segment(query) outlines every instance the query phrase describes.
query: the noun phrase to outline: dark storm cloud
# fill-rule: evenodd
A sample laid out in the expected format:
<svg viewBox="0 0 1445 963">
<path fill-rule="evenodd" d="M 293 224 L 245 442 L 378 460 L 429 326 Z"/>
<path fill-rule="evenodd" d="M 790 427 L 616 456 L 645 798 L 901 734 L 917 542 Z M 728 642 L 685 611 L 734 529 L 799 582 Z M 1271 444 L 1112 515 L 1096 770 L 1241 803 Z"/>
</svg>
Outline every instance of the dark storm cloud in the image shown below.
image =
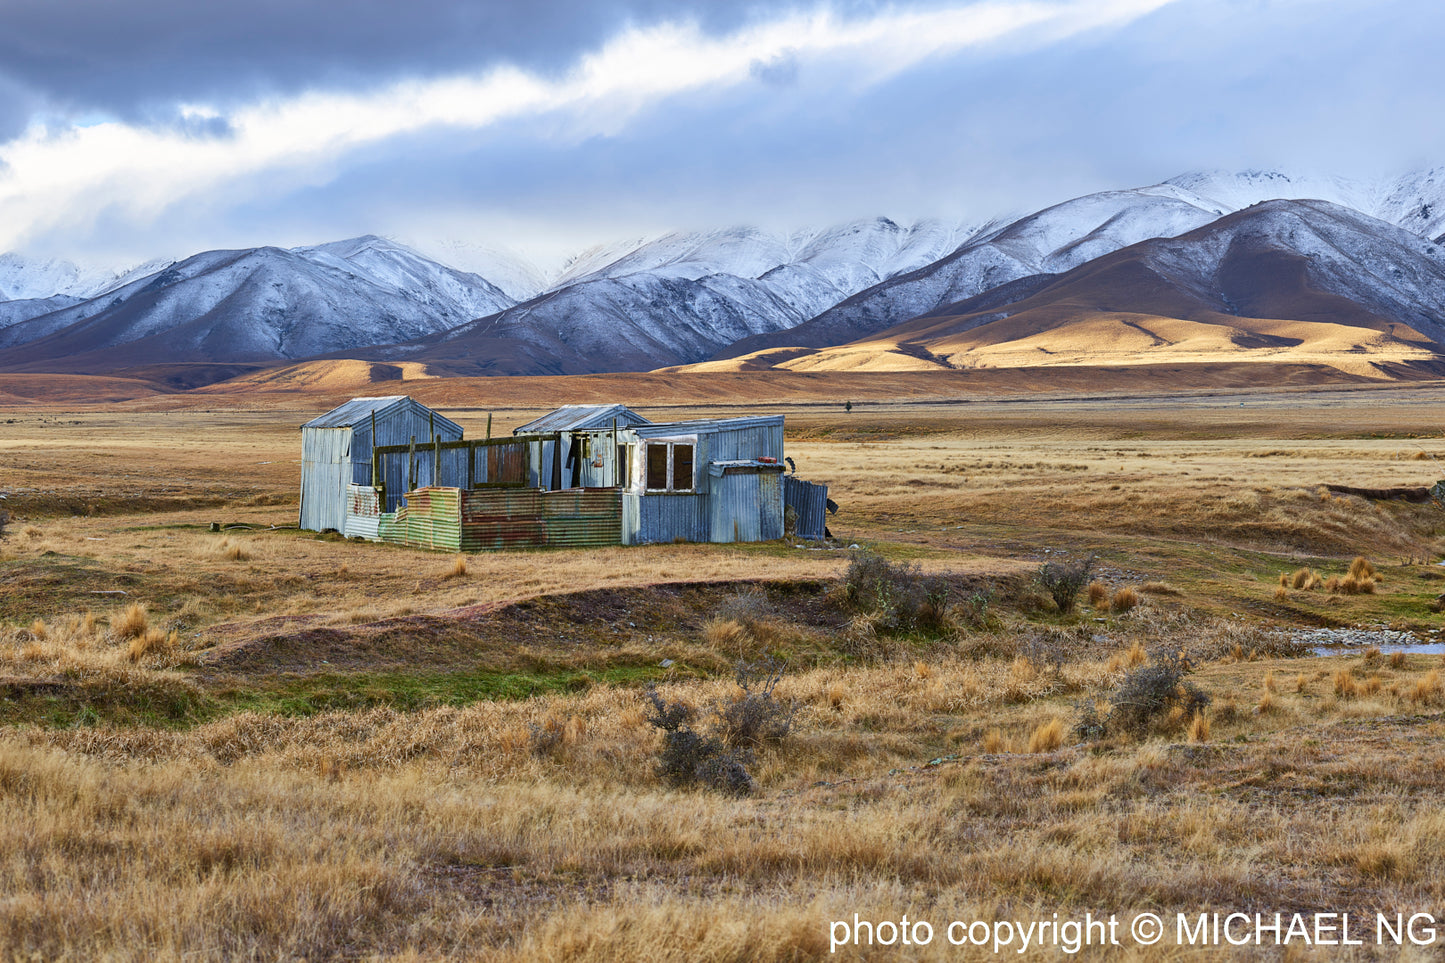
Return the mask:
<svg viewBox="0 0 1445 963">
<path fill-rule="evenodd" d="M 744 0 L 697 0 L 681 6 L 673 0 L 488 0 L 248 0 L 236 4 L 190 0 L 66 0 L 6 0 L 0 7 L 0 99 L 6 99 L 4 80 L 63 110 L 104 110 L 134 121 L 158 103 L 207 101 L 231 102 L 264 94 L 284 95 L 315 87 L 368 87 L 402 76 L 431 76 L 504 62 L 545 73 L 564 68 L 625 26 L 682 18 L 698 22 L 708 33 L 724 32 L 757 17 L 777 14 L 780 8 Z M 830 5 L 844 12 L 858 12 L 874 4 L 856 2 Z M 0 104 L 0 126 L 8 119 Z"/>
</svg>

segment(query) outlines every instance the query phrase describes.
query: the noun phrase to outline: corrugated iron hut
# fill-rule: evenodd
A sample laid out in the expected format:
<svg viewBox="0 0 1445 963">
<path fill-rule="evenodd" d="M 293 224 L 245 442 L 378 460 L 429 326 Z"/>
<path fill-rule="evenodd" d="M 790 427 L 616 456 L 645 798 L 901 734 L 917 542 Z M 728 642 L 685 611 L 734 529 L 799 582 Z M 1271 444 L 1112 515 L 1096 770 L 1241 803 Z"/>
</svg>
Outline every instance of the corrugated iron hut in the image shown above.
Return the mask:
<svg viewBox="0 0 1445 963">
<path fill-rule="evenodd" d="M 309 530 L 344 529 L 349 484 L 373 486 L 373 447 L 389 445 L 421 445 L 461 440 L 463 428 L 406 395 L 369 398 L 356 398 L 304 424 L 300 514 L 300 528 Z M 431 471 L 431 460 L 424 458 L 415 461 L 419 468 Z M 410 487 L 433 484 L 429 478 L 412 480 Z"/>
<path fill-rule="evenodd" d="M 540 418 L 514 429 L 515 436 L 558 435 L 558 443 L 541 448 L 533 484 L 537 487 L 554 489 L 597 487 L 618 487 L 627 476 L 626 447 L 617 431 L 637 425 L 651 424 L 647 418 L 621 404 L 606 405 L 565 405 Z"/>
<path fill-rule="evenodd" d="M 720 542 L 771 540 L 783 535 L 783 416 L 635 425 L 626 431 L 626 443 L 632 452 L 622 490 L 623 542 L 631 544 L 679 541 Z"/>
</svg>

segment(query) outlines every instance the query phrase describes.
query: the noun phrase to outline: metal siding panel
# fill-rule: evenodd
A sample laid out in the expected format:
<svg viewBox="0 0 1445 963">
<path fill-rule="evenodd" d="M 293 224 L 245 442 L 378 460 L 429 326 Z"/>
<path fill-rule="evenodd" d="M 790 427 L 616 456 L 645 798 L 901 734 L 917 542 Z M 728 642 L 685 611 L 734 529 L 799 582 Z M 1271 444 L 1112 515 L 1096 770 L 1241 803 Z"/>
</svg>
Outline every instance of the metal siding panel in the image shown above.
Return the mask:
<svg viewBox="0 0 1445 963">
<path fill-rule="evenodd" d="M 344 463 L 341 454 L 350 435 L 349 428 L 312 428 L 303 430 L 303 459 L 300 526 L 307 530 L 343 529 L 345 522 L 345 488 L 351 481 L 349 464 Z"/>
<path fill-rule="evenodd" d="M 769 541 L 781 538 L 783 534 L 783 513 L 781 473 L 774 471 L 765 471 L 758 473 L 759 484 L 758 501 L 758 536 L 760 541 Z"/>
<path fill-rule="evenodd" d="M 699 494 L 653 494 L 635 496 L 637 503 L 637 515 L 632 544 L 662 543 L 675 541 L 704 542 L 709 540 L 710 520 L 707 510 L 708 496 Z"/>
<path fill-rule="evenodd" d="M 717 543 L 752 542 L 760 540 L 759 505 L 759 474 L 755 472 L 734 472 L 714 479 L 711 497 L 711 521 L 710 540 Z"/>
<path fill-rule="evenodd" d="M 796 514 L 795 535 L 807 539 L 820 539 L 826 536 L 826 516 L 827 486 L 798 479 L 792 476 L 784 476 L 784 505 L 793 508 Z"/>
</svg>

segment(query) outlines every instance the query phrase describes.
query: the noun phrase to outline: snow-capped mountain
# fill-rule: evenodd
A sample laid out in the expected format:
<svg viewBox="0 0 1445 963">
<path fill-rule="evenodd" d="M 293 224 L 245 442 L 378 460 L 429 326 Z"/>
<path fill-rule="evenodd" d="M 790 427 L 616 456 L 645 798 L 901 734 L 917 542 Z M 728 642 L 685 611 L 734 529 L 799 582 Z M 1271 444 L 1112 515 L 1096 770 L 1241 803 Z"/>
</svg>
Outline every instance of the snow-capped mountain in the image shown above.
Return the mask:
<svg viewBox="0 0 1445 963">
<path fill-rule="evenodd" d="M 1176 238 L 1147 240 L 1095 259 L 1066 272 L 1022 279 L 846 345 L 778 355 L 777 367 L 798 370 L 999 367 L 1253 359 L 1331 365 L 1369 376 L 1402 364 L 1437 372 L 1445 336 L 1445 252 L 1435 243 L 1396 226 L 1329 202 L 1276 200 L 1253 205 Z"/>
<path fill-rule="evenodd" d="M 453 365 L 469 358 L 469 369 L 492 373 L 575 373 L 608 370 L 640 370 L 701 360 L 732 342 L 755 334 L 788 330 L 866 286 L 931 261 L 955 247 L 967 231 L 959 226 L 930 220 L 905 228 L 884 217 L 847 223 L 825 230 L 782 235 L 747 228 L 694 233 L 673 233 L 647 242 L 628 242 L 588 252 L 571 262 L 551 290 L 522 304 L 414 345 L 399 346 L 387 356 Z"/>
<path fill-rule="evenodd" d="M 403 341 L 451 328 L 482 312 L 512 303 L 483 279 L 427 261 L 407 249 L 373 238 L 362 238 L 294 251 L 273 248 L 204 252 L 91 299 L 0 328 L 0 347 L 5 365 L 59 364 L 67 367 L 109 367 L 173 361 L 221 361 L 294 359 L 374 343 Z"/>
<path fill-rule="evenodd" d="M 1173 237 L 1197 229 L 1223 216 L 1272 199 L 1321 199 L 1352 209 L 1431 239 L 1445 228 L 1445 172 L 1445 168 L 1370 185 L 1341 178 L 1293 175 L 1274 171 L 1192 172 L 1149 187 L 1085 195 L 980 233 L 946 257 L 917 270 L 889 279 L 841 302 L 795 329 L 749 338 L 726 349 L 716 357 L 727 358 L 779 347 L 817 347 L 847 343 L 1023 278 L 1067 272 L 1093 259 L 1147 239 Z"/>
<path fill-rule="evenodd" d="M 71 263 L 0 256 L 0 361 L 0 368 L 102 370 L 166 361 L 265 361 L 324 356 L 386 361 L 417 360 L 457 373 L 572 373 L 648 369 L 785 348 L 809 349 L 846 344 L 968 302 L 974 315 L 1011 308 L 1077 272 L 1139 244 L 1178 238 L 1180 247 L 1154 247 L 1146 271 L 1169 287 L 1229 313 L 1206 288 L 1219 278 L 1199 280 L 1179 266 L 1193 257 L 1206 264 L 1238 263 L 1215 249 L 1219 235 L 1202 230 L 1245 213 L 1271 213 L 1294 225 L 1269 236 L 1269 255 L 1254 259 L 1292 277 L 1302 263 L 1311 273 L 1301 289 L 1356 304 L 1364 323 L 1399 323 L 1435 339 L 1441 305 L 1431 269 L 1445 234 L 1445 167 L 1376 183 L 1266 171 L 1188 173 L 1149 187 L 1087 194 L 1029 214 L 974 225 L 927 220 L 906 227 L 882 217 L 789 234 L 742 228 L 673 233 L 594 247 L 569 260 L 551 281 L 521 260 L 489 248 L 454 244 L 454 253 L 471 265 L 490 265 L 497 279 L 442 264 L 400 244 L 371 236 L 300 248 L 205 252 L 179 262 L 149 265 L 123 275 L 86 273 Z M 1325 208 L 1300 207 L 1287 218 L 1272 206 L 1279 198 L 1319 201 Z M 1312 299 L 1275 299 L 1281 311 L 1303 312 Z"/>
</svg>

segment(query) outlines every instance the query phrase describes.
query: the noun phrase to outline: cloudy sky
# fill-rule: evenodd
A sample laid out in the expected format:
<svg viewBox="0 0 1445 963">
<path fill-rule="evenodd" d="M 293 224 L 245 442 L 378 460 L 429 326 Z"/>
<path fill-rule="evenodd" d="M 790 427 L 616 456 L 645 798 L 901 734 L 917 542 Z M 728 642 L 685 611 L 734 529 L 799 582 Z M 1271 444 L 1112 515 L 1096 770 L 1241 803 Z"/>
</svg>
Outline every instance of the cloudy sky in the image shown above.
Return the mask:
<svg viewBox="0 0 1445 963">
<path fill-rule="evenodd" d="M 881 214 L 903 221 L 932 216 L 968 221 L 1035 208 L 1092 190 L 1149 184 L 1191 169 L 1269 167 L 1370 178 L 1445 164 L 1437 72 L 1445 5 L 1436 0 L 844 0 L 786 6 L 728 0 L 408 0 L 253 0 L 229 5 L 175 0 L 0 0 L 0 249 L 109 265 L 218 247 L 315 243 L 363 233 L 386 234 L 438 253 L 450 241 L 518 250 L 545 264 L 601 240 L 744 222 L 782 230 Z"/>
</svg>

